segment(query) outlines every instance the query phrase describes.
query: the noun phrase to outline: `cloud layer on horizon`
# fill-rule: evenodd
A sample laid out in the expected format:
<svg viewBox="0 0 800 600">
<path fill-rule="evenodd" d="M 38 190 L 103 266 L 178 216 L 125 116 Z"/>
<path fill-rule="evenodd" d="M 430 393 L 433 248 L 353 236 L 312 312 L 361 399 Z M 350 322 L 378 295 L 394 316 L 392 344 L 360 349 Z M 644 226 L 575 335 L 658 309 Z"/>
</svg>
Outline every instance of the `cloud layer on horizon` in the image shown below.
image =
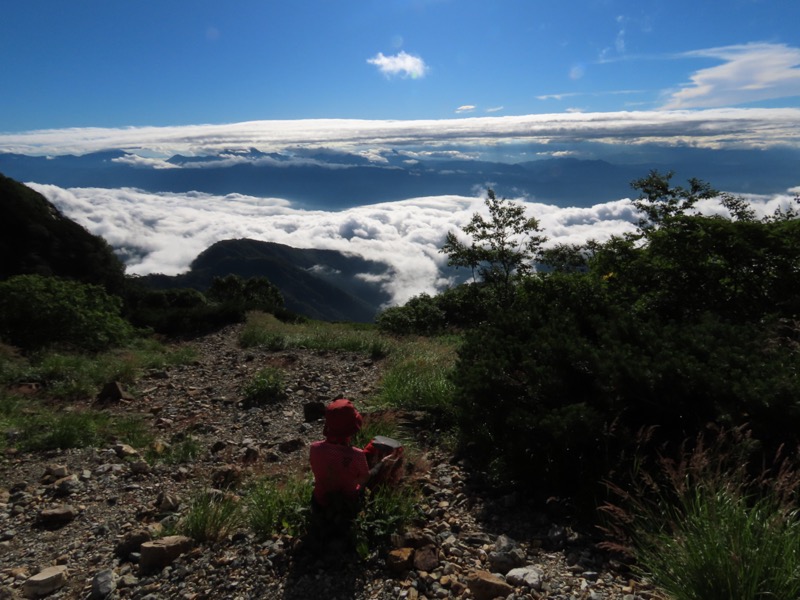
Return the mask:
<svg viewBox="0 0 800 600">
<path fill-rule="evenodd" d="M 258 121 L 239 123 L 153 127 L 52 129 L 13 133 L 0 133 L 0 151 L 36 155 L 82 154 L 111 149 L 126 149 L 141 156 L 202 155 L 233 149 L 255 148 L 263 152 L 274 152 L 293 147 L 326 147 L 349 151 L 361 151 L 365 149 L 407 146 L 496 145 L 507 143 L 575 144 L 586 142 L 617 144 L 659 144 L 669 146 L 681 145 L 710 148 L 765 148 L 779 146 L 800 147 L 800 109 L 790 108 L 758 109 L 717 108 L 697 111 L 682 110 L 591 113 L 536 114 L 519 116 L 458 118 L 438 120 L 394 120 L 318 119 Z"/>
<path fill-rule="evenodd" d="M 447 231 L 459 231 L 475 212 L 485 212 L 483 197 L 437 196 L 362 206 L 339 212 L 296 210 L 287 200 L 233 194 L 217 196 L 195 192 L 186 194 L 150 193 L 133 189 L 73 188 L 27 183 L 57 206 L 63 213 L 129 256 L 127 272 L 131 274 L 165 273 L 176 274 L 185 271 L 196 256 L 219 240 L 245 238 L 279 243 L 299 248 L 331 249 L 385 263 L 391 267 L 391 275 L 380 283 L 395 304 L 401 304 L 421 292 L 435 293 L 449 283 L 442 273 L 447 258 L 439 252 Z M 581 244 L 591 239 L 603 241 L 614 235 L 633 230 L 637 217 L 629 199 L 622 199 L 585 208 L 564 208 L 517 199 L 525 204 L 528 214 L 538 219 L 550 245 L 561 243 Z M 788 206 L 796 190 L 783 195 L 754 197 L 750 199 L 759 215 L 772 214 L 776 208 Z M 699 207 L 706 213 L 723 213 L 717 203 L 709 201 Z"/>
</svg>

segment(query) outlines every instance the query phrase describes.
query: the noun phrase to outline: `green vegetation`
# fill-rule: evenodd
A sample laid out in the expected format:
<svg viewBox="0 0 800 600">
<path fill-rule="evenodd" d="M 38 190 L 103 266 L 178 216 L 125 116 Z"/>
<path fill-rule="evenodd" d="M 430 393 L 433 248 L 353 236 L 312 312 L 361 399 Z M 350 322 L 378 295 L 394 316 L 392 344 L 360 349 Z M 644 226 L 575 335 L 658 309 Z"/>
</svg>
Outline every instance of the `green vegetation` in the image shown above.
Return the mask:
<svg viewBox="0 0 800 600">
<path fill-rule="evenodd" d="M 186 514 L 178 524 L 178 531 L 200 542 L 217 541 L 229 535 L 242 525 L 246 525 L 260 538 L 267 538 L 274 534 L 307 535 L 312 527 L 310 504 L 313 485 L 311 478 L 295 475 L 287 478 L 267 477 L 260 479 L 247 488 L 240 500 L 217 492 L 204 492 L 196 495 Z M 364 557 L 386 542 L 391 534 L 400 531 L 418 516 L 418 494 L 412 485 L 403 485 L 396 487 L 381 487 L 367 492 L 361 507 L 352 524 L 349 534 L 356 550 Z"/>
<path fill-rule="evenodd" d="M 186 346 L 168 347 L 154 340 L 140 338 L 132 341 L 124 347 L 113 349 L 103 353 L 91 354 L 39 351 L 23 358 L 10 356 L 0 358 L 0 383 L 7 385 L 19 382 L 40 384 L 50 396 L 67 400 L 93 398 L 108 381 L 118 381 L 124 384 L 133 384 L 138 376 L 146 369 L 163 368 L 170 365 L 186 364 L 195 358 L 194 351 Z"/>
<path fill-rule="evenodd" d="M 104 411 L 91 409 L 73 410 L 69 405 L 48 403 L 45 399 L 76 400 L 93 399 L 107 382 L 116 381 L 131 385 L 144 369 L 162 367 L 173 364 L 184 364 L 195 356 L 187 347 L 170 348 L 153 340 L 137 339 L 125 347 L 91 355 L 41 351 L 22 357 L 5 346 L 0 346 L 0 426 L 10 434 L 0 438 L 0 445 L 9 444 L 23 450 L 45 450 L 97 446 L 118 440 L 139 448 L 149 444 L 151 436 L 143 420 L 137 417 L 113 417 Z M 41 385 L 43 400 L 15 395 L 14 386 L 21 383 Z"/>
<path fill-rule="evenodd" d="M 142 419 L 135 417 L 115 418 L 104 412 L 92 410 L 60 410 L 33 403 L 28 398 L 23 402 L 20 398 L 3 392 L 0 396 L 0 426 L 5 434 L 0 440 L 0 449 L 10 444 L 22 451 L 43 451 L 60 449 L 94 447 L 118 441 L 141 447 L 148 443 L 150 436 L 146 425 Z"/>
<path fill-rule="evenodd" d="M 286 533 L 292 535 L 299 535 L 305 533 L 308 526 L 313 481 L 307 477 L 294 476 L 284 481 L 274 478 L 265 478 L 257 482 L 247 494 L 247 520 L 252 530 L 261 538 L 266 538 L 275 533 Z"/>
<path fill-rule="evenodd" d="M 799 475 L 784 463 L 757 477 L 750 476 L 745 467 L 752 440 L 735 431 L 722 435 L 707 448 L 701 439 L 692 450 L 686 450 L 675 460 L 661 458 L 659 466 L 648 469 L 640 468 L 632 490 L 613 486 L 618 503 L 603 506 L 617 538 L 623 543 L 622 549 L 635 557 L 639 570 L 676 600 L 726 600 L 734 597 L 749 600 L 768 598 L 797 598 L 800 594 L 800 520 L 795 499 Z"/>
<path fill-rule="evenodd" d="M 228 324 L 244 321 L 247 311 L 257 310 L 279 315 L 289 321 L 296 317 L 285 310 L 282 297 L 277 287 L 263 277 L 252 277 L 244 279 L 236 275 L 213 278 L 205 294 L 193 288 L 152 289 L 145 287 L 137 280 L 129 280 L 125 297 L 126 316 L 138 327 L 149 328 L 156 332 L 169 335 L 197 335 L 209 332 Z"/>
<path fill-rule="evenodd" d="M 397 343 L 398 350 L 389 358 L 381 383 L 381 389 L 375 401 L 385 406 L 391 406 L 407 410 L 424 410 L 452 422 L 453 417 L 455 385 L 452 379 L 452 375 L 459 338 L 453 336 L 445 337 L 412 339 Z"/>
<path fill-rule="evenodd" d="M 250 406 L 276 403 L 286 397 L 285 385 L 282 373 L 280 370 L 273 367 L 265 367 L 258 372 L 244 387 L 242 391 L 245 399 L 245 403 Z"/>
<path fill-rule="evenodd" d="M 147 458 L 150 463 L 161 462 L 167 464 L 186 464 L 190 463 L 202 454 L 204 449 L 200 442 L 194 437 L 190 435 L 181 435 L 178 439 L 172 440 L 169 444 L 157 443 L 153 443 L 149 446 L 146 454 Z"/>
<path fill-rule="evenodd" d="M 373 490 L 367 490 L 362 508 L 356 518 L 353 531 L 355 548 L 359 555 L 364 559 L 387 542 L 392 534 L 403 530 L 420 515 L 419 505 L 420 495 L 414 486 L 406 484 L 397 486 L 379 486 Z"/>
<path fill-rule="evenodd" d="M 386 339 L 372 326 L 364 325 L 315 322 L 288 323 L 280 321 L 273 315 L 255 312 L 248 314 L 248 318 L 240 338 L 241 347 L 262 347 L 272 350 L 280 350 L 294 348 L 303 348 L 330 352 L 344 351 L 361 353 L 377 359 L 388 355 L 392 349 L 392 342 Z"/>
<path fill-rule="evenodd" d="M 190 504 L 188 511 L 177 524 L 177 532 L 192 538 L 199 543 L 214 542 L 221 540 L 232 534 L 242 522 L 242 512 L 240 502 L 237 497 L 214 490 L 201 492 L 195 495 Z"/>
<path fill-rule="evenodd" d="M 121 316 L 122 303 L 119 298 L 108 295 L 102 287 L 59 278 L 36 275 L 20 275 L 0 282 L 0 337 L 6 342 L 25 350 L 33 350 L 55 345 L 67 346 L 78 350 L 97 351 L 122 344 L 132 336 L 132 328 Z"/>
<path fill-rule="evenodd" d="M 455 233 L 449 231 L 441 251 L 447 255 L 450 266 L 471 268 L 474 280 L 478 277 L 498 292 L 498 296 L 505 307 L 513 300 L 514 283 L 532 272 L 531 262 L 539 253 L 542 245 L 547 239 L 540 234 L 539 222 L 534 218 L 526 217 L 524 207 L 503 198 L 498 199 L 493 190 L 489 188 L 485 202 L 489 216 L 488 220 L 477 212 L 463 229 L 463 233 L 470 238 L 468 242 L 461 241 Z"/>
</svg>

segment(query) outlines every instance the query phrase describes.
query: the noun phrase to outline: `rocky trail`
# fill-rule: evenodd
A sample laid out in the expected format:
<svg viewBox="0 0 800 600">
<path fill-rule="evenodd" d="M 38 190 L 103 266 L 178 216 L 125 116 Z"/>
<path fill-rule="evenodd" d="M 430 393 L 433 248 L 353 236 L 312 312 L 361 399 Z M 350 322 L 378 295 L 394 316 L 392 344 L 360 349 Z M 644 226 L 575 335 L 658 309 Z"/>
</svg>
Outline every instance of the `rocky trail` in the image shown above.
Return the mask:
<svg viewBox="0 0 800 600">
<path fill-rule="evenodd" d="M 528 505 L 514 495 L 492 495 L 474 484 L 467 466 L 436 445 L 436 433 L 426 428 L 423 415 L 399 415 L 419 452 L 417 477 L 422 491 L 422 521 L 364 560 L 341 550 L 311 556 L 302 539 L 276 535 L 262 541 L 245 528 L 216 544 L 198 544 L 180 538 L 158 538 L 158 528 L 178 521 L 196 491 L 224 487 L 254 476 L 308 472 L 308 446 L 322 435 L 321 407 L 339 395 L 351 398 L 360 409 L 379 386 L 382 364 L 356 354 L 295 350 L 272 352 L 238 347 L 238 325 L 190 342 L 198 351 L 195 363 L 148 372 L 136 383 L 136 400 L 123 399 L 104 405 L 107 411 L 144 415 L 162 441 L 173 444 L 189 435 L 199 443 L 199 456 L 188 462 L 147 461 L 133 449 L 120 444 L 99 448 L 32 454 L 9 452 L 0 461 L 0 599 L 25 597 L 166 600 L 232 599 L 333 600 L 468 598 L 476 599 L 647 600 L 658 595 L 595 548 L 590 539 L 554 514 Z M 289 397 L 275 405 L 248 408 L 242 405 L 242 385 L 269 364 L 285 372 Z"/>
</svg>

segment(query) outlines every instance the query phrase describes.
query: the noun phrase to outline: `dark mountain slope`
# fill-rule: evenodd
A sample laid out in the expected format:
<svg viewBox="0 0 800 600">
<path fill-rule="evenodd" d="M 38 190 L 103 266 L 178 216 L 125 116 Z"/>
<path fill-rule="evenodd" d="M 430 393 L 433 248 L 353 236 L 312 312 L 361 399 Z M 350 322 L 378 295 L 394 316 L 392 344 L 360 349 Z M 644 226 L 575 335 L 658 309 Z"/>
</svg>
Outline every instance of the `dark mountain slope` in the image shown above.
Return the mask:
<svg viewBox="0 0 800 600">
<path fill-rule="evenodd" d="M 0 175 L 0 280 L 21 274 L 55 275 L 104 286 L 110 293 L 120 293 L 124 282 L 124 267 L 103 238 L 91 234 L 81 226 L 63 215 L 57 208 L 39 193 L 12 179 Z"/>
</svg>

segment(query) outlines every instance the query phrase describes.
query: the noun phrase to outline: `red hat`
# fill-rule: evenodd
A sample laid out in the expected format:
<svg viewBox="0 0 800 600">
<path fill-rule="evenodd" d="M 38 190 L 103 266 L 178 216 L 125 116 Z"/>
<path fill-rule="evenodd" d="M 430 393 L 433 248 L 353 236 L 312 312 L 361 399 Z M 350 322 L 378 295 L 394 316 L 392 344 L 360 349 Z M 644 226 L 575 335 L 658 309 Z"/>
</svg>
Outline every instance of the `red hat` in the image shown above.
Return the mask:
<svg viewBox="0 0 800 600">
<path fill-rule="evenodd" d="M 362 425 L 362 418 L 350 400 L 342 398 L 334 401 L 326 407 L 325 422 L 323 433 L 326 437 L 345 438 L 350 437 L 359 431 Z"/>
</svg>

